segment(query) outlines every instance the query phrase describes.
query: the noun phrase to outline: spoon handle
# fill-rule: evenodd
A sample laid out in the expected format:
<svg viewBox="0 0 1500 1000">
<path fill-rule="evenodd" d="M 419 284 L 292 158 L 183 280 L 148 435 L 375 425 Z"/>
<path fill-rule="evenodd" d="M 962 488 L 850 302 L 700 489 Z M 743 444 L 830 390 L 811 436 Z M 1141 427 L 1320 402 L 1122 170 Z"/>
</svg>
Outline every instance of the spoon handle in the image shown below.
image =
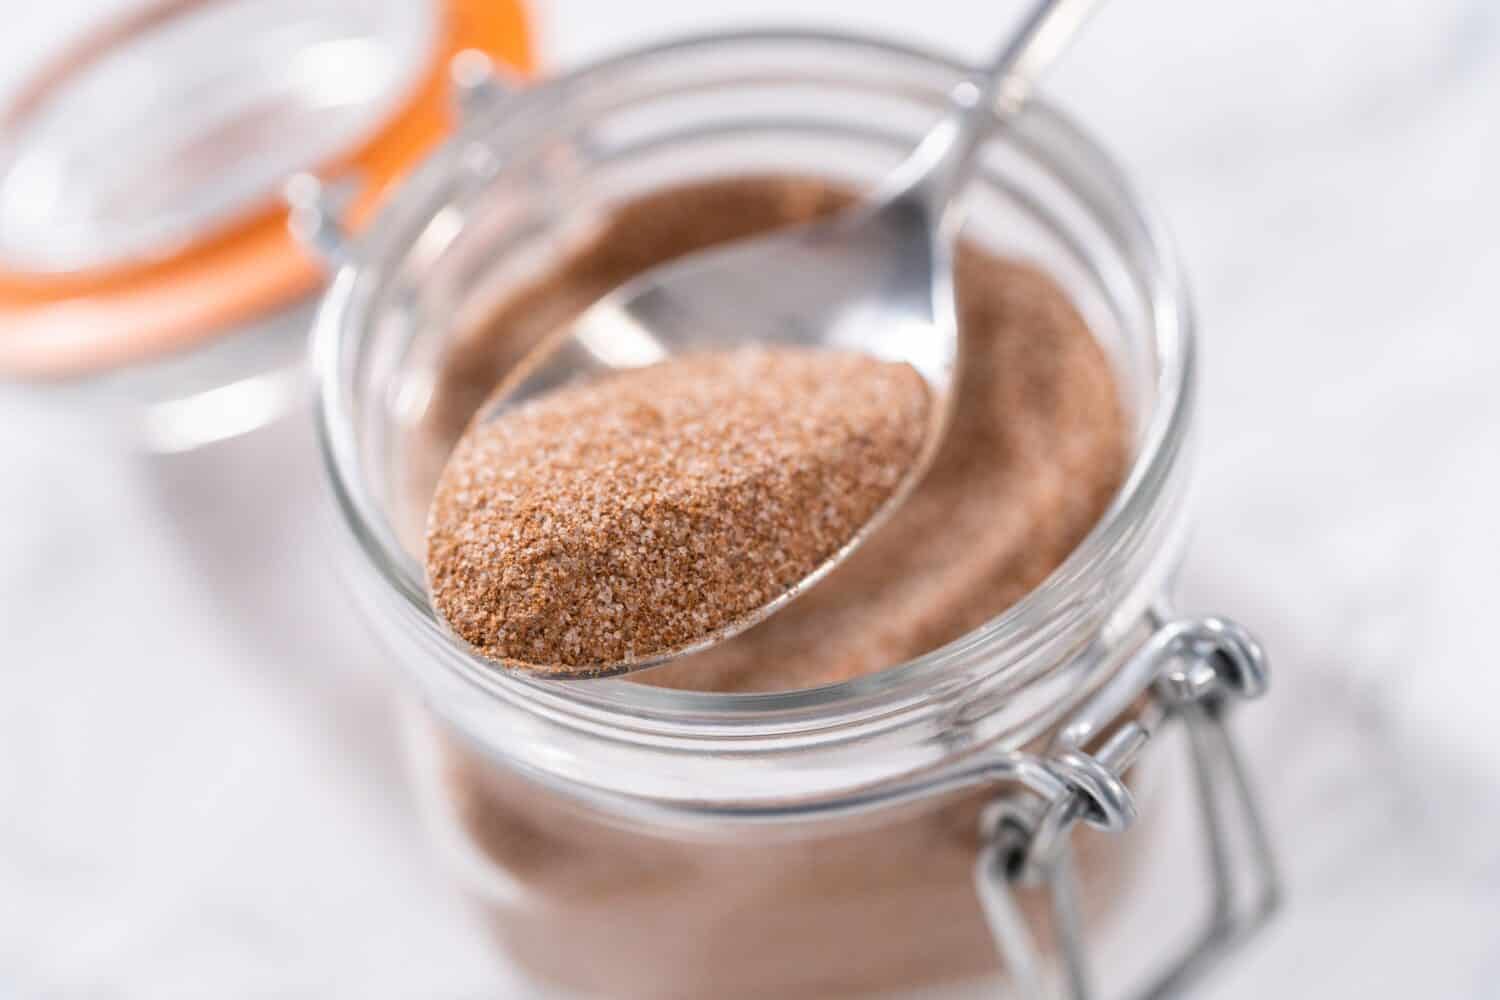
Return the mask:
<svg viewBox="0 0 1500 1000">
<path fill-rule="evenodd" d="M 974 81 L 981 89 L 974 103 L 978 106 L 991 105 L 1003 116 L 1016 113 L 1029 97 L 1037 81 L 1067 46 L 1079 29 L 1100 4 L 1102 0 L 1039 0 L 1018 29 L 1007 41 L 992 62 Z"/>
<path fill-rule="evenodd" d="M 1102 0 L 1039 0 L 989 64 L 954 91 L 955 110 L 917 148 L 897 172 L 909 192 L 921 198 L 937 221 L 965 181 L 975 155 L 990 131 L 994 113 L 1004 120 L 1021 110 L 1038 80 Z"/>
</svg>

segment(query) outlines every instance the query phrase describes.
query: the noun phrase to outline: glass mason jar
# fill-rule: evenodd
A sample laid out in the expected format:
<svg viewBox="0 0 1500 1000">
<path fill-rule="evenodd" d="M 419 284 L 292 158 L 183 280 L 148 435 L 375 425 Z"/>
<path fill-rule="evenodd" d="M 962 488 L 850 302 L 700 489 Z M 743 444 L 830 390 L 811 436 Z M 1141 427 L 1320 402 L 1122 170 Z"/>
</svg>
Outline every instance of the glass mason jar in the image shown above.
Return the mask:
<svg viewBox="0 0 1500 1000">
<path fill-rule="evenodd" d="M 491 109 L 424 163 L 350 251 L 323 301 L 314 331 L 321 437 L 342 529 L 337 533 L 348 581 L 414 694 L 409 736 L 420 801 L 517 964 L 541 981 L 610 996 L 823 996 L 921 986 L 1006 972 L 1021 995 L 1035 995 L 1056 977 L 1082 997 L 1092 975 L 1082 927 L 1129 896 L 1135 793 L 1163 751 L 1142 747 L 1170 721 L 1184 720 L 1213 877 L 1210 917 L 1182 954 L 1147 955 L 1155 990 L 1192 977 L 1271 912 L 1276 895 L 1267 846 L 1221 717 L 1227 703 L 1264 687 L 1262 653 L 1245 631 L 1222 619 L 1174 619 L 1163 600 L 1183 539 L 1194 370 L 1188 293 L 1159 227 L 1104 151 L 1059 112 L 1040 101 L 990 139 L 968 196 L 963 239 L 1039 264 L 1065 288 L 1110 354 L 1133 425 L 1133 468 L 1100 523 L 1044 584 L 970 634 L 908 662 L 845 683 L 768 695 L 668 691 L 617 679 L 561 684 L 508 675 L 468 655 L 437 621 L 425 591 L 420 528 L 436 471 L 450 444 L 423 431 L 441 371 L 460 336 L 623 199 L 679 183 L 756 173 L 810 176 L 863 187 L 884 176 L 942 111 L 965 68 L 915 48 L 827 33 L 759 33 L 698 38 L 637 51 L 552 80 Z"/>
<path fill-rule="evenodd" d="M 526 70 L 531 55 L 518 3 L 471 0 L 155 0 L 79 39 L 31 79 L 0 113 L 0 382 L 34 414 L 84 440 L 179 453 L 255 430 L 306 399 L 305 339 L 323 276 L 287 231 L 282 184 L 297 171 L 316 171 L 339 182 L 356 217 L 367 218 L 386 189 L 448 130 L 449 57 L 474 49 Z"/>
</svg>

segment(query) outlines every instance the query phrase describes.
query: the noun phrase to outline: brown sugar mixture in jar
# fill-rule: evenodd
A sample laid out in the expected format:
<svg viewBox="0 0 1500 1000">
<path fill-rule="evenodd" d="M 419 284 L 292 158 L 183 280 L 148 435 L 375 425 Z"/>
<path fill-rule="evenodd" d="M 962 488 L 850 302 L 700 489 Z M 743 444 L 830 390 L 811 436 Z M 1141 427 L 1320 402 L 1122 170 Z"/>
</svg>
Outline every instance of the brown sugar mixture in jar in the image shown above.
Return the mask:
<svg viewBox="0 0 1500 1000">
<path fill-rule="evenodd" d="M 846 832 L 793 841 L 694 843 L 619 831 L 531 785 L 462 743 L 444 742 L 448 794 L 455 818 L 505 886 L 490 894 L 495 927 L 514 959 L 539 978 L 585 992 L 632 997 L 844 996 L 982 976 L 996 971 L 995 951 L 971 884 L 980 811 L 990 792 L 967 793 Z M 963 359 L 953 414 L 938 455 L 913 494 L 846 563 L 770 619 L 710 650 L 634 676 L 639 683 L 712 692 L 765 692 L 828 684 L 881 670 L 953 640 L 1004 611 L 1053 571 L 1097 522 L 1123 480 L 1129 460 L 1129 432 L 1109 360 L 1062 289 L 1035 267 L 962 244 L 956 263 Z M 744 177 L 667 190 L 625 204 L 549 276 L 503 303 L 490 322 L 458 343 L 442 371 L 425 428 L 434 454 L 428 482 L 488 393 L 528 348 L 620 282 L 657 263 L 704 246 L 819 215 L 847 202 L 849 195 L 821 181 Z M 1078 870 L 1094 907 L 1120 890 L 1126 867 L 1113 840 L 1099 846 L 1082 835 Z"/>
</svg>

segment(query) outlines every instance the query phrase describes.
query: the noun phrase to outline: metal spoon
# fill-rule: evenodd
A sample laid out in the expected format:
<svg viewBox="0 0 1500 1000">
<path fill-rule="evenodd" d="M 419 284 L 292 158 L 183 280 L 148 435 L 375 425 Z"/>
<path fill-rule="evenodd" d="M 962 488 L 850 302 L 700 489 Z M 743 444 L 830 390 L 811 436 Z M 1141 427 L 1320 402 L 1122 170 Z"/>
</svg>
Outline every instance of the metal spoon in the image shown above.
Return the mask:
<svg viewBox="0 0 1500 1000">
<path fill-rule="evenodd" d="M 512 407 L 575 380 L 660 362 L 679 354 L 766 344 L 862 351 L 886 360 L 907 362 L 924 377 L 932 394 L 932 419 L 925 455 L 872 520 L 845 546 L 800 583 L 754 613 L 688 647 L 621 664 L 594 664 L 578 674 L 592 676 L 643 669 L 705 648 L 764 619 L 820 579 L 864 540 L 920 479 L 948 420 L 958 352 L 958 334 L 953 293 L 953 240 L 959 218 L 954 206 L 989 131 L 1019 110 L 1038 79 L 1099 0 L 1040 0 L 991 64 L 954 90 L 952 110 L 866 200 L 828 219 L 705 250 L 651 270 L 625 283 L 537 348 L 498 391 L 479 416 L 489 421 Z M 549 676 L 568 676 L 560 667 Z"/>
</svg>

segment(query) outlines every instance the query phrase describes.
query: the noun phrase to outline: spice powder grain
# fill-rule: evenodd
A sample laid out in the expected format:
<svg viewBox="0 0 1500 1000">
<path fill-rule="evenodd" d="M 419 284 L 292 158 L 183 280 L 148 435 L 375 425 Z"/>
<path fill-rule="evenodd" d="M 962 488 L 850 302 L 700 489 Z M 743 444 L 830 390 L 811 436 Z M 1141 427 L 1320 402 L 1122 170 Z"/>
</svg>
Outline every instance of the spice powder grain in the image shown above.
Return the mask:
<svg viewBox="0 0 1500 1000">
<path fill-rule="evenodd" d="M 455 632 L 489 659 L 531 670 L 579 676 L 674 651 L 730 629 L 802 581 L 852 539 L 896 493 L 919 460 L 929 430 L 930 400 L 925 383 L 912 367 L 849 352 L 759 347 L 689 356 L 556 391 L 470 428 L 445 467 L 429 512 L 427 565 L 434 604 Z"/>
</svg>

